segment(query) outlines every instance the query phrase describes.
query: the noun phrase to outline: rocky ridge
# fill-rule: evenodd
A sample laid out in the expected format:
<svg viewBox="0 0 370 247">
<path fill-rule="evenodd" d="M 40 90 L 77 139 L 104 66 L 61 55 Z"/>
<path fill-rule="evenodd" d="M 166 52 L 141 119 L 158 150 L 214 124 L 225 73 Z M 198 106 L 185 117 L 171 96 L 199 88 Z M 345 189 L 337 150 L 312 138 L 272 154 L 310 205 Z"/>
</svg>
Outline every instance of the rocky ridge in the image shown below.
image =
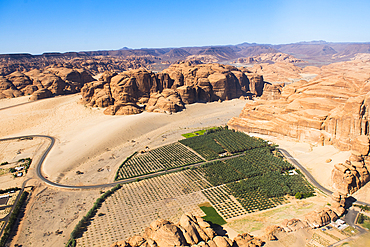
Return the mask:
<svg viewBox="0 0 370 247">
<path fill-rule="evenodd" d="M 369 126 L 368 120 L 369 116 L 369 96 L 368 92 L 370 73 L 370 62 L 356 61 L 345 62 L 324 66 L 320 69 L 320 73 L 314 79 L 309 81 L 303 80 L 278 88 L 271 87 L 275 90 L 274 100 L 258 100 L 246 104 L 239 117 L 233 117 L 227 125 L 238 130 L 273 135 L 284 135 L 303 140 L 316 142 L 322 144 L 333 144 L 343 150 L 357 149 L 363 156 L 369 152 L 368 146 Z"/>
<path fill-rule="evenodd" d="M 17 71 L 5 76 L 0 76 L 0 99 L 17 97 L 25 95 L 31 95 L 30 100 L 36 100 L 50 97 L 54 95 L 60 95 L 79 92 L 85 83 L 96 80 L 89 73 L 83 70 L 78 70 L 62 67 L 54 67 L 46 70 L 41 70 L 35 69 L 24 73 Z"/>
<path fill-rule="evenodd" d="M 293 63 L 306 63 L 305 61 L 294 57 L 294 56 L 284 53 L 279 52 L 277 53 L 263 53 L 257 56 L 253 56 L 244 58 L 239 58 L 233 63 L 243 63 L 247 64 L 260 63 L 274 63 L 278 62 Z"/>
<path fill-rule="evenodd" d="M 145 69 L 129 70 L 119 74 L 107 72 L 97 81 L 85 84 L 81 90 L 82 96 L 81 103 L 93 107 L 108 107 L 103 113 L 113 115 L 122 115 L 138 113 L 142 112 L 144 109 L 151 112 L 176 112 L 184 108 L 185 104 L 191 104 L 197 102 L 205 102 L 229 100 L 235 98 L 251 96 L 258 96 L 262 95 L 264 85 L 264 81 L 262 76 L 252 73 L 245 73 L 233 66 L 217 64 L 205 64 L 195 65 L 186 62 L 178 64 L 175 64 L 159 73 L 154 73 Z"/>
<path fill-rule="evenodd" d="M 246 233 L 239 235 L 233 240 L 225 236 L 220 236 L 211 228 L 210 224 L 205 221 L 200 217 L 189 214 L 182 215 L 178 224 L 175 224 L 167 220 L 159 219 L 151 223 L 149 227 L 146 228 L 143 235 L 139 236 L 133 236 L 126 240 L 117 242 L 112 244 L 111 247 L 140 247 L 138 246 L 147 247 L 156 247 L 191 246 L 214 247 L 229 247 L 233 246 L 246 247 L 255 247 L 262 246 L 263 241 Z"/>
<path fill-rule="evenodd" d="M 367 163 L 370 143 L 369 136 L 370 131 L 368 122 L 370 105 L 368 89 L 370 85 L 370 62 L 358 59 L 348 62 L 343 62 L 317 68 L 318 75 L 312 81 L 301 80 L 288 85 L 279 84 L 265 85 L 265 94 L 262 100 L 258 100 L 246 104 L 239 117 L 232 118 L 228 123 L 229 127 L 237 130 L 272 135 L 280 135 L 292 137 L 302 141 L 316 142 L 320 145 L 334 145 L 342 150 L 353 150 L 360 161 L 351 160 L 344 164 L 337 164 L 332 174 L 332 180 L 335 187 L 343 193 L 352 193 L 357 190 L 369 180 L 369 169 Z"/>
</svg>

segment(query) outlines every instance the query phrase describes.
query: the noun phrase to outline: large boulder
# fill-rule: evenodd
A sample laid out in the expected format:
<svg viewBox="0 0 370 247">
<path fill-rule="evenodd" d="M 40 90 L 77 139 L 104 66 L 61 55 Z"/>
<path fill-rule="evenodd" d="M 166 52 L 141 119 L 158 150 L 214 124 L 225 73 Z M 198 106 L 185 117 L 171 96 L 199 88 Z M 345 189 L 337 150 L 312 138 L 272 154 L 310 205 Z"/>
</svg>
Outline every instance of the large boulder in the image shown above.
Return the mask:
<svg viewBox="0 0 370 247">
<path fill-rule="evenodd" d="M 147 105 L 146 110 L 149 112 L 166 112 L 168 113 L 177 112 L 183 109 L 184 105 L 179 95 L 175 90 L 171 89 L 166 89 L 159 93 L 155 93 L 151 94 L 150 98 Z"/>
<path fill-rule="evenodd" d="M 110 84 L 104 81 L 95 81 L 97 82 L 93 82 L 87 83 L 82 87 L 81 92 L 82 97 L 81 102 L 86 105 L 88 106 L 97 107 L 107 107 L 113 104 L 113 98 L 111 94 L 110 85 Z"/>
<path fill-rule="evenodd" d="M 352 194 L 366 184 L 370 179 L 370 174 L 364 160 L 361 155 L 357 155 L 353 153 L 350 157 L 345 163 L 335 164 L 332 171 L 331 180 L 334 188 L 338 190 L 341 194 Z M 358 154 L 360 153 L 354 152 Z"/>
<path fill-rule="evenodd" d="M 142 112 L 143 110 L 141 107 L 133 103 L 115 102 L 115 104 L 113 105 L 108 106 L 104 111 L 104 114 L 107 115 L 129 115 L 138 114 Z"/>
<path fill-rule="evenodd" d="M 253 237 L 253 236 L 247 233 L 242 233 L 244 234 L 239 234 L 234 238 L 234 242 L 233 246 L 236 247 L 236 246 L 241 247 L 259 247 L 263 245 L 264 243 L 261 239 Z"/>
<path fill-rule="evenodd" d="M 34 92 L 29 99 L 31 101 L 35 101 L 41 99 L 49 98 L 53 96 L 50 90 L 49 90 L 45 88 L 41 89 L 40 89 Z"/>
<path fill-rule="evenodd" d="M 149 239 L 149 238 L 156 242 L 158 246 L 163 247 L 186 246 L 187 244 L 182 232 L 179 227 L 172 223 L 166 220 L 159 219 L 151 223 L 149 227 L 145 229 L 144 238 Z"/>
</svg>

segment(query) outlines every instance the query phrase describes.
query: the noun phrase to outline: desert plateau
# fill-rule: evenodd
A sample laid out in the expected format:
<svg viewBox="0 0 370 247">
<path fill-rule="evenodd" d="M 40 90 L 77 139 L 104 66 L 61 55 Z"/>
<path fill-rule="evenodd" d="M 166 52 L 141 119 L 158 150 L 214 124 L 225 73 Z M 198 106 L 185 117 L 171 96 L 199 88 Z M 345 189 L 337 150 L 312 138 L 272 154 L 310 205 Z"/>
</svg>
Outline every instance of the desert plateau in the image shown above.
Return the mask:
<svg viewBox="0 0 370 247">
<path fill-rule="evenodd" d="M 251 1 L 214 2 L 124 1 L 42 1 L 0 2 L 0 160 L 0 247 L 222 247 L 370 247 L 370 41 L 366 27 L 370 22 L 366 11 L 370 5 L 363 0 L 350 3 L 329 1 L 313 2 L 268 1 L 264 3 Z"/>
</svg>

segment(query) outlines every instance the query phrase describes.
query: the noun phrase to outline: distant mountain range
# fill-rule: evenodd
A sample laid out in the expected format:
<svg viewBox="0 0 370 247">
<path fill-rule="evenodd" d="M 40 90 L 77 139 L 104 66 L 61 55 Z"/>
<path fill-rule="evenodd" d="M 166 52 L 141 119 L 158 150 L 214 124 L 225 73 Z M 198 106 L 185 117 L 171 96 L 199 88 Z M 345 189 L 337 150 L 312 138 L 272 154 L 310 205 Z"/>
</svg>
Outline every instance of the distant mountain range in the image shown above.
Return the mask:
<svg viewBox="0 0 370 247">
<path fill-rule="evenodd" d="M 305 60 L 312 64 L 317 64 L 317 65 L 349 60 L 358 53 L 370 53 L 370 42 L 362 43 L 340 43 L 321 41 L 300 42 L 289 44 L 273 45 L 269 44 L 244 43 L 236 45 L 193 47 L 169 48 L 154 48 L 132 49 L 125 47 L 118 50 L 89 51 L 58 53 L 45 53 L 41 55 L 21 54 L 1 54 L 0 58 L 11 58 L 15 59 L 20 58 L 51 57 L 71 57 L 106 56 L 120 57 L 139 56 L 151 56 L 156 57 L 164 61 L 172 62 L 185 59 L 189 56 L 207 56 L 215 58 L 219 62 L 229 62 L 234 61 L 238 58 L 246 57 L 257 56 L 263 53 L 276 53 L 280 52 L 292 55 L 300 59 Z"/>
</svg>

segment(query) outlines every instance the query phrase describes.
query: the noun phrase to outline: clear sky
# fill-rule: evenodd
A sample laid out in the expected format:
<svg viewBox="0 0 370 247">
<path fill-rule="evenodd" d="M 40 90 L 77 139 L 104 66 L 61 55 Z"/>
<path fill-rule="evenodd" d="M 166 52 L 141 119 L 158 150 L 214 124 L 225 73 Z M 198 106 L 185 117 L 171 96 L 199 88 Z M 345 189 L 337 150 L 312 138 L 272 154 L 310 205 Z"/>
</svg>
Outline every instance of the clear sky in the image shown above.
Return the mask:
<svg viewBox="0 0 370 247">
<path fill-rule="evenodd" d="M 40 54 L 44 52 L 86 51 L 93 50 L 115 50 L 123 47 L 138 48 L 173 47 L 217 45 L 237 44 L 245 42 L 271 44 L 293 43 L 301 41 L 322 40 L 333 42 L 370 42 L 370 0 L 283 0 L 279 1 L 255 0 L 214 0 L 210 1 L 194 0 L 149 1 L 145 0 L 65 0 L 61 1 L 51 0 L 0 0 L 0 53 L 23 53 Z"/>
</svg>

